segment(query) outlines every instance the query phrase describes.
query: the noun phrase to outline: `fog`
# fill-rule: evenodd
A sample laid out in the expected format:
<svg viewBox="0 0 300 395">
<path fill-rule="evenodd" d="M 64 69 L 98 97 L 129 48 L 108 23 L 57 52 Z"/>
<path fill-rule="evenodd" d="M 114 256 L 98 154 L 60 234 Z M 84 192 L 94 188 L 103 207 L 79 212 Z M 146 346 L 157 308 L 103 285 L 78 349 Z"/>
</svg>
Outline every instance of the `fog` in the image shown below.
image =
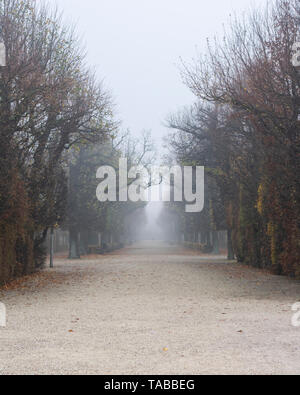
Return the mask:
<svg viewBox="0 0 300 395">
<path fill-rule="evenodd" d="M 181 58 L 188 62 L 194 57 L 197 51 L 205 48 L 207 38 L 223 32 L 223 26 L 234 12 L 240 13 L 254 4 L 254 0 L 187 0 L 85 0 L 60 0 L 56 3 L 63 12 L 66 21 L 76 23 L 80 35 L 86 45 L 89 63 L 94 66 L 98 75 L 112 91 L 117 105 L 118 116 L 123 122 L 123 129 L 130 128 L 135 135 L 144 129 L 151 130 L 158 146 L 161 147 L 163 137 L 169 131 L 162 125 L 167 115 L 182 106 L 191 104 L 194 100 L 193 96 L 181 82 L 178 68 Z"/>
<path fill-rule="evenodd" d="M 141 231 L 138 237 L 138 240 L 165 240 L 167 237 L 167 235 L 162 228 L 159 222 L 159 219 L 163 209 L 163 203 L 155 202 L 151 202 L 153 203 L 149 203 L 145 209 L 146 217 L 146 221 L 144 225 L 141 229 Z"/>
</svg>

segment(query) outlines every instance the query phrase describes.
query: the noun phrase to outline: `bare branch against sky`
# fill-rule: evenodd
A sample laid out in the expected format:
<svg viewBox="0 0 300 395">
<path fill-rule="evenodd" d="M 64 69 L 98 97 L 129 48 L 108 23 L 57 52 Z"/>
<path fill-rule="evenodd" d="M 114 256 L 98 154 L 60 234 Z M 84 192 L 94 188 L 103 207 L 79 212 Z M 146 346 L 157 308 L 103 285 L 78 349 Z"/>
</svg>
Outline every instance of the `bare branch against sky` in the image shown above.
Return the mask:
<svg viewBox="0 0 300 395">
<path fill-rule="evenodd" d="M 196 53 L 196 48 L 204 49 L 207 37 L 212 37 L 217 33 L 222 32 L 223 26 L 233 12 L 241 12 L 254 4 L 254 0 L 140 0 L 70 0 L 58 0 L 58 6 L 65 12 L 65 18 L 72 21 L 78 25 L 78 30 L 87 45 L 89 60 L 95 67 L 100 77 L 104 76 L 108 86 L 112 89 L 117 102 L 120 116 L 123 121 L 124 128 L 129 127 L 135 133 L 139 133 L 143 129 L 151 129 L 155 138 L 159 141 L 166 131 L 162 124 L 168 113 L 175 110 L 180 106 L 193 102 L 193 97 L 186 87 L 181 83 L 177 66 L 181 57 L 186 60 L 190 60 Z"/>
</svg>

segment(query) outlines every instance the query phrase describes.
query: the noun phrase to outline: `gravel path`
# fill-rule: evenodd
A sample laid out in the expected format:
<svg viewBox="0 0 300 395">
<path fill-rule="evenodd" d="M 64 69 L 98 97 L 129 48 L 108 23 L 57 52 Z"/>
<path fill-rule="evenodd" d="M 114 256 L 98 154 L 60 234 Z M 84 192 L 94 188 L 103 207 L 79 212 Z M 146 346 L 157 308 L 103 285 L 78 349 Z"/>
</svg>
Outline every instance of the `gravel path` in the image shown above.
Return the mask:
<svg viewBox="0 0 300 395">
<path fill-rule="evenodd" d="M 291 325 L 291 306 L 300 299 L 300 283 L 223 261 L 219 258 L 198 256 L 188 251 L 149 244 L 123 250 L 118 254 L 71 262 L 61 259 L 56 261 L 56 268 L 52 271 L 48 270 L 11 285 L 8 289 L 0 291 L 0 301 L 6 304 L 8 312 L 8 326 L 0 329 L 0 374 L 300 374 L 300 330 Z"/>
</svg>

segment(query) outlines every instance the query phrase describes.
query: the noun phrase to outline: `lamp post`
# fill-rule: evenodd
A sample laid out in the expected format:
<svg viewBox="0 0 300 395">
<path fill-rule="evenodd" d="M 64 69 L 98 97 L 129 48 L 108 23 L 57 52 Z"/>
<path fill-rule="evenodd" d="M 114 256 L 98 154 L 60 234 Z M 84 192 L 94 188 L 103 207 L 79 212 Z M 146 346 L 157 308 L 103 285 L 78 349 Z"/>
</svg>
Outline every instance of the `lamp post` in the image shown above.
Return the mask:
<svg viewBox="0 0 300 395">
<path fill-rule="evenodd" d="M 54 229 L 55 228 L 51 227 L 50 238 L 50 268 L 53 268 L 54 266 Z"/>
</svg>

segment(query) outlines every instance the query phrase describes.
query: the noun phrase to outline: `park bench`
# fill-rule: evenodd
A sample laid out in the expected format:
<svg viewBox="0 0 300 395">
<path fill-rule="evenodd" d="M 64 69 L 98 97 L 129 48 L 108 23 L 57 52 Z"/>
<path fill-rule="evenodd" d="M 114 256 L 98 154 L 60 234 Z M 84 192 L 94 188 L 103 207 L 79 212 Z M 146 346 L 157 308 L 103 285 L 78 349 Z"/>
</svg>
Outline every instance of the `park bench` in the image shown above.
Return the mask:
<svg viewBox="0 0 300 395">
<path fill-rule="evenodd" d="M 98 254 L 102 254 L 103 253 L 103 249 L 98 245 L 91 245 L 89 246 L 88 247 L 88 253 L 94 255 Z"/>
</svg>

